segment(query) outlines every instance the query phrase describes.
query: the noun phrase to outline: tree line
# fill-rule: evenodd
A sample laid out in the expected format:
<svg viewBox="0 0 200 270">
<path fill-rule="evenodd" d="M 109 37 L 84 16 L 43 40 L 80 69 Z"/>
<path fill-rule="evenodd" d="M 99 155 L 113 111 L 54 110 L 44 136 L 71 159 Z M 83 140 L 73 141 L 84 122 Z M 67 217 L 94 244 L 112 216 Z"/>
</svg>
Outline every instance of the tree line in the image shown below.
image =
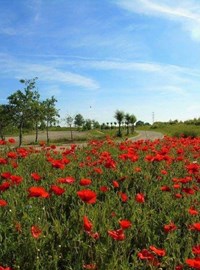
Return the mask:
<svg viewBox="0 0 200 270">
<path fill-rule="evenodd" d="M 38 136 L 39 128 L 46 129 L 47 143 L 49 143 L 49 129 L 52 125 L 56 125 L 57 122 L 58 124 L 59 112 L 56 107 L 57 99 L 53 96 L 44 100 L 40 100 L 40 95 L 37 89 L 36 84 L 38 78 L 36 77 L 32 79 L 21 79 L 20 82 L 23 86 L 23 90 L 18 90 L 9 96 L 7 97 L 8 103 L 0 105 L 0 135 L 1 139 L 5 139 L 5 132 L 8 127 L 12 127 L 11 133 L 13 130 L 13 128 L 17 128 L 19 135 L 19 146 L 21 146 L 23 133 L 24 128 L 31 129 L 35 129 L 35 142 L 38 143 Z M 98 121 L 89 119 L 84 119 L 80 113 L 74 116 L 69 115 L 65 117 L 64 122 L 70 127 L 71 133 L 71 139 L 72 137 L 72 126 L 74 126 L 80 130 L 89 130 L 93 128 L 98 129 L 98 128 L 105 129 L 109 128 L 108 122 L 106 126 L 104 123 L 100 125 Z M 121 128 L 124 123 L 127 131 L 127 135 L 134 132 L 134 125 L 136 121 L 136 117 L 132 114 L 122 112 L 124 111 L 117 110 L 114 115 L 117 122 L 113 122 L 116 126 L 118 123 L 118 130 L 117 135 L 122 136 Z M 113 128 L 112 121 L 110 128 Z"/>
</svg>

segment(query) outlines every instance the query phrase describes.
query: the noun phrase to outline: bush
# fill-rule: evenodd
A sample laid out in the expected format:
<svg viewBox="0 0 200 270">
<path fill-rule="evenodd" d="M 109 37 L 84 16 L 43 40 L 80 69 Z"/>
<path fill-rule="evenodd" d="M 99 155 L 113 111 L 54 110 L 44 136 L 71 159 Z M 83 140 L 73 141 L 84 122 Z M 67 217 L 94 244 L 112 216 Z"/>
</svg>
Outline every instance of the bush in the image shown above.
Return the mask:
<svg viewBox="0 0 200 270">
<path fill-rule="evenodd" d="M 175 137 L 179 138 L 181 137 L 186 138 L 188 137 L 195 138 L 199 135 L 198 134 L 196 131 L 192 130 L 182 130 L 174 132 L 173 137 Z"/>
</svg>

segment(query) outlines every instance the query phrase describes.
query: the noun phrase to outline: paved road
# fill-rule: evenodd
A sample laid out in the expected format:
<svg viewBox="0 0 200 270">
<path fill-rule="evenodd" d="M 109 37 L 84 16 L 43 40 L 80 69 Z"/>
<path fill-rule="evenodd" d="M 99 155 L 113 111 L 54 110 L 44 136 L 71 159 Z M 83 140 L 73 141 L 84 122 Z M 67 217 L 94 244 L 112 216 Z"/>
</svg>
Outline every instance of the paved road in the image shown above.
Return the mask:
<svg viewBox="0 0 200 270">
<path fill-rule="evenodd" d="M 162 133 L 153 131 L 142 131 L 136 130 L 137 133 L 139 133 L 138 135 L 130 139 L 133 141 L 144 140 L 150 140 L 161 139 L 165 136 Z"/>
</svg>

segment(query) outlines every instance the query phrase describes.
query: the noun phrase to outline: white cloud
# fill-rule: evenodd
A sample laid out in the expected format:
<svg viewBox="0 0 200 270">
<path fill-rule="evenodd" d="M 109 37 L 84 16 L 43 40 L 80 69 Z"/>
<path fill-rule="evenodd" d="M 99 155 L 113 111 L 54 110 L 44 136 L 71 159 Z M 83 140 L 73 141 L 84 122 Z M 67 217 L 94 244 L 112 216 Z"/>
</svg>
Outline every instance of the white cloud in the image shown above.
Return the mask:
<svg viewBox="0 0 200 270">
<path fill-rule="evenodd" d="M 163 18 L 176 21 L 182 25 L 184 29 L 190 33 L 193 39 L 200 41 L 200 2 L 192 0 L 175 0 L 177 1 L 171 0 L 166 1 L 154 0 L 118 0 L 118 5 L 123 8 L 131 12 L 139 13 L 144 14 L 150 16 L 163 17 Z"/>
<path fill-rule="evenodd" d="M 2 75 L 11 77 L 13 76 L 19 79 L 23 78 L 27 78 L 38 77 L 42 81 L 49 81 L 66 84 L 73 85 L 89 89 L 98 89 L 99 87 L 98 83 L 94 80 L 88 77 L 75 73 L 73 73 L 69 71 L 61 69 L 59 69 L 51 64 L 37 64 L 21 62 L 12 59 L 11 57 L 1 54 L 2 58 L 0 60 L 0 67 L 2 71 Z"/>
</svg>

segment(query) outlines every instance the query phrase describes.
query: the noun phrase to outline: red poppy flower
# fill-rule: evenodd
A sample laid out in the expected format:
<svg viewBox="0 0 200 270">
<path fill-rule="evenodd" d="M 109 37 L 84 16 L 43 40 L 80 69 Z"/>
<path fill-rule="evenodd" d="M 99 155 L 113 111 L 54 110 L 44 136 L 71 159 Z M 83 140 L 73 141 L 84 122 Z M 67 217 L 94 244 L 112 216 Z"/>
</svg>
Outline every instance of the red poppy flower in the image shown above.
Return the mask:
<svg viewBox="0 0 200 270">
<path fill-rule="evenodd" d="M 61 195 L 66 191 L 64 189 L 56 185 L 51 185 L 50 191 L 51 191 L 55 194 L 59 196 L 60 195 Z"/>
<path fill-rule="evenodd" d="M 200 255 L 200 245 L 196 245 L 198 246 L 194 246 L 192 249 L 193 254 L 198 255 Z"/>
<path fill-rule="evenodd" d="M 17 157 L 17 153 L 15 152 L 11 152 L 13 151 L 7 153 L 7 155 L 8 158 L 16 159 Z"/>
<path fill-rule="evenodd" d="M 87 216 L 84 216 L 83 218 L 83 222 L 84 230 L 88 232 L 90 232 L 92 229 L 93 225 L 89 219 L 88 220 Z"/>
<path fill-rule="evenodd" d="M 9 137 L 8 142 L 12 144 L 16 143 L 16 140 L 14 138 L 10 138 Z"/>
<path fill-rule="evenodd" d="M 123 230 L 121 229 L 117 229 L 119 230 L 114 230 L 110 231 L 110 229 L 108 232 L 109 236 L 115 240 L 120 241 L 124 240 L 125 239 L 125 235 Z"/>
<path fill-rule="evenodd" d="M 21 176 L 15 175 L 11 175 L 10 177 L 10 181 L 11 180 L 13 184 L 17 185 L 21 183 L 23 179 Z"/>
<path fill-rule="evenodd" d="M 114 188 L 119 188 L 119 183 L 118 182 L 114 180 L 112 183 Z"/>
<path fill-rule="evenodd" d="M 96 264 L 94 263 L 90 264 L 85 264 L 83 265 L 83 269 L 85 269 L 96 270 L 97 268 Z"/>
<path fill-rule="evenodd" d="M 29 197 L 40 197 L 47 198 L 49 197 L 49 193 L 42 187 L 31 187 L 28 189 L 29 195 Z"/>
<path fill-rule="evenodd" d="M 0 157 L 0 164 L 7 164 L 7 160 L 3 158 Z"/>
<path fill-rule="evenodd" d="M 192 230 L 200 231 L 200 223 L 193 223 L 189 228 Z"/>
<path fill-rule="evenodd" d="M 0 266 L 0 270 L 12 270 L 12 268 L 8 267 L 6 267 Z"/>
<path fill-rule="evenodd" d="M 11 175 L 11 173 L 9 172 L 3 172 L 2 174 L 1 172 L 1 177 L 5 179 L 9 179 Z"/>
<path fill-rule="evenodd" d="M 190 207 L 188 211 L 190 215 L 198 215 L 199 212 L 193 207 Z"/>
<path fill-rule="evenodd" d="M 122 202 L 127 202 L 128 201 L 128 197 L 126 193 L 120 192 L 118 193 L 121 198 Z"/>
<path fill-rule="evenodd" d="M 156 255 L 161 256 L 165 256 L 166 255 L 166 251 L 163 249 L 159 249 L 154 246 L 150 246 L 150 250 L 154 252 Z"/>
<path fill-rule="evenodd" d="M 191 259 L 186 259 L 186 264 L 190 267 L 194 268 L 195 269 L 200 269 L 200 258 L 195 258 Z"/>
<path fill-rule="evenodd" d="M 165 232 L 168 233 L 173 231 L 177 229 L 177 226 L 172 222 L 169 224 L 163 226 L 165 227 L 163 227 Z"/>
<path fill-rule="evenodd" d="M 135 197 L 135 200 L 139 203 L 144 203 L 145 201 L 144 194 L 142 193 L 137 193 Z"/>
<path fill-rule="evenodd" d="M 87 186 L 92 184 L 92 180 L 90 179 L 81 179 L 79 183 L 81 186 Z"/>
<path fill-rule="evenodd" d="M 33 237 L 37 239 L 38 238 L 39 238 L 42 233 L 42 230 L 37 226 L 32 226 L 31 229 L 31 233 Z"/>
<path fill-rule="evenodd" d="M 105 192 L 109 191 L 109 188 L 106 186 L 101 186 L 100 189 L 100 191 Z"/>
<path fill-rule="evenodd" d="M 3 182 L 0 186 L 0 191 L 4 192 L 6 190 L 10 187 L 10 183 L 8 182 Z"/>
<path fill-rule="evenodd" d="M 128 220 L 120 220 L 119 223 L 121 228 L 123 229 L 127 229 L 132 226 L 132 223 Z"/>
<path fill-rule="evenodd" d="M 31 173 L 31 177 L 34 179 L 32 180 L 39 181 L 43 178 L 37 173 Z"/>
<path fill-rule="evenodd" d="M 183 268 L 184 270 L 183 265 L 177 265 L 175 268 L 175 270 L 183 270 Z"/>
<path fill-rule="evenodd" d="M 57 182 L 62 183 L 72 184 L 76 181 L 75 180 L 73 177 L 69 176 L 69 177 L 62 178 L 58 178 L 57 181 Z"/>
<path fill-rule="evenodd" d="M 153 260 L 155 258 L 153 254 L 148 250 L 147 249 L 143 249 L 138 253 L 138 257 L 143 260 Z"/>
<path fill-rule="evenodd" d="M 7 205 L 7 203 L 4 199 L 0 199 L 0 207 L 3 207 Z"/>
<path fill-rule="evenodd" d="M 93 171 L 98 174 L 103 174 L 103 170 L 100 168 L 94 168 Z"/>
<path fill-rule="evenodd" d="M 90 204 L 94 204 L 96 201 L 96 196 L 97 196 L 95 192 L 91 190 L 87 189 L 89 190 L 81 190 L 77 192 L 77 194 L 82 201 L 83 201 Z"/>
<path fill-rule="evenodd" d="M 159 189 L 162 191 L 170 192 L 171 191 L 170 187 L 167 186 L 163 186 Z"/>
</svg>

